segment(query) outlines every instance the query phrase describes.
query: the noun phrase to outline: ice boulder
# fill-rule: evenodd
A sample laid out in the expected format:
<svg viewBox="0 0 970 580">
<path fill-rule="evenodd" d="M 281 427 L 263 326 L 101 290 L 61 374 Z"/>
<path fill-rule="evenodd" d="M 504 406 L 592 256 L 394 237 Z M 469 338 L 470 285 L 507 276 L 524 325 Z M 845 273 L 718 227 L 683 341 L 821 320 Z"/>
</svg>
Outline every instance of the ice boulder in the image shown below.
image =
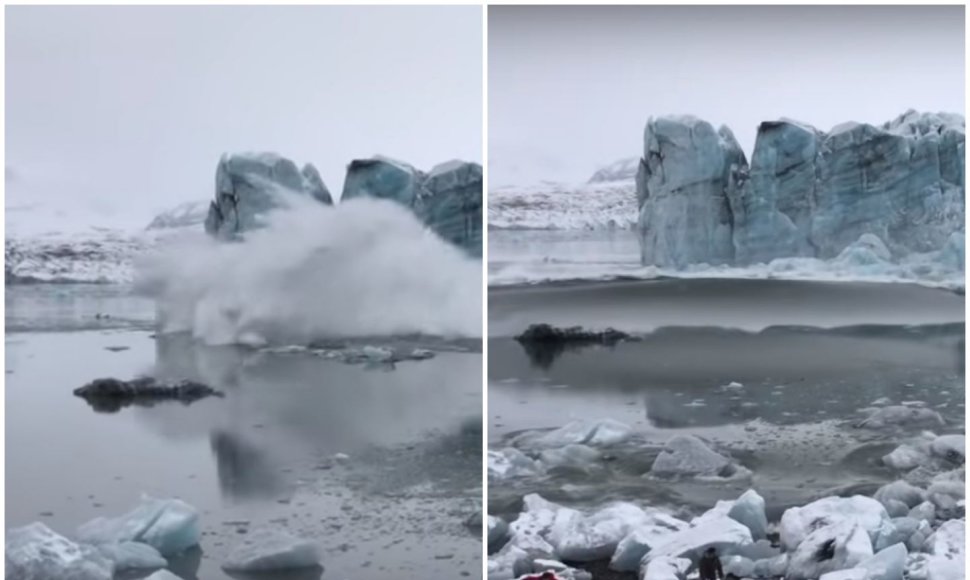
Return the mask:
<svg viewBox="0 0 970 580">
<path fill-rule="evenodd" d="M 685 580 L 687 572 L 690 568 L 692 563 L 689 559 L 669 557 L 664 557 L 651 560 L 642 564 L 640 569 L 639 580 Z"/>
<path fill-rule="evenodd" d="M 672 533 L 662 542 L 649 551 L 644 558 L 645 561 L 666 557 L 687 558 L 695 563 L 706 548 L 714 547 L 723 555 L 731 555 L 736 553 L 740 547 L 752 543 L 750 530 L 742 524 L 728 517 L 706 521 L 703 525 L 694 526 Z"/>
<path fill-rule="evenodd" d="M 929 537 L 923 547 L 930 555 L 927 562 L 928 580 L 963 580 L 965 576 L 966 543 L 965 532 L 965 519 L 947 521 Z"/>
<path fill-rule="evenodd" d="M 167 570 L 163 569 L 155 572 L 148 576 L 143 579 L 145 580 L 182 580 L 180 577 Z"/>
<path fill-rule="evenodd" d="M 80 545 L 57 534 L 39 521 L 23 527 L 10 529 L 6 533 L 5 551 L 6 577 L 12 580 L 112 580 L 114 571 L 113 563 L 91 547 Z"/>
<path fill-rule="evenodd" d="M 727 477 L 734 473 L 735 467 L 730 459 L 714 451 L 701 439 L 693 435 L 676 435 L 667 442 L 663 451 L 656 457 L 649 474 L 660 477 L 699 476 L 698 475 Z"/>
<path fill-rule="evenodd" d="M 230 552 L 222 567 L 225 571 L 246 572 L 262 572 L 315 567 L 319 566 L 320 558 L 318 547 L 314 542 L 293 536 L 282 530 L 264 528 L 249 533 L 245 539 Z"/>
<path fill-rule="evenodd" d="M 557 553 L 565 561 L 585 562 L 606 559 L 614 555 L 618 545 L 633 530 L 652 523 L 653 519 L 642 509 L 635 505 L 625 502 L 616 502 L 588 516 L 571 519 L 566 527 L 556 531 L 551 537 Z"/>
<path fill-rule="evenodd" d="M 937 457 L 945 460 L 955 465 L 961 465 L 965 463 L 965 435 L 959 434 L 938 436 L 931 442 L 930 447 L 932 454 Z"/>
<path fill-rule="evenodd" d="M 222 156 L 217 167 L 215 200 L 211 202 L 205 222 L 206 233 L 222 239 L 232 239 L 245 232 L 263 225 L 266 213 L 274 209 L 285 206 L 288 195 L 306 196 L 328 205 L 332 204 L 332 198 L 315 168 L 308 163 L 301 170 L 290 160 L 273 153 L 245 153 Z"/>
<path fill-rule="evenodd" d="M 749 489 L 744 493 L 734 502 L 727 515 L 731 518 L 745 525 L 751 532 L 752 538 L 756 540 L 764 538 L 767 532 L 766 501 L 755 490 Z"/>
<path fill-rule="evenodd" d="M 610 419 L 600 420 L 579 420 L 573 421 L 559 428 L 540 434 L 529 433 L 519 437 L 516 442 L 529 447 L 542 448 L 559 448 L 573 444 L 580 444 L 592 447 L 608 446 L 625 442 L 632 434 L 632 429 L 626 424 Z"/>
<path fill-rule="evenodd" d="M 874 551 L 879 552 L 888 547 L 898 543 L 906 544 L 910 539 L 921 527 L 921 521 L 911 517 L 903 516 L 904 517 L 893 518 L 889 525 L 885 526 L 882 531 L 878 534 L 873 544 Z"/>
<path fill-rule="evenodd" d="M 888 406 L 879 408 L 872 411 L 867 418 L 858 423 L 857 427 L 863 428 L 876 429 L 921 426 L 928 427 L 937 427 L 946 424 L 938 412 L 923 407 L 899 405 L 901 406 Z"/>
<path fill-rule="evenodd" d="M 689 528 L 687 523 L 661 512 L 654 512 L 649 514 L 649 521 L 638 524 L 631 532 L 618 543 L 610 562 L 610 568 L 617 571 L 634 571 L 638 569 L 641 560 L 652 548 L 666 541 L 671 534 Z"/>
<path fill-rule="evenodd" d="M 784 576 L 787 571 L 789 556 L 786 552 L 772 557 L 761 559 L 755 561 L 752 573 L 754 578 L 776 578 Z"/>
<path fill-rule="evenodd" d="M 722 568 L 725 575 L 733 575 L 738 578 L 752 578 L 754 571 L 754 561 L 743 556 L 737 555 L 732 555 L 722 559 Z"/>
<path fill-rule="evenodd" d="M 897 543 L 882 550 L 856 566 L 866 571 L 866 580 L 903 580 L 908 551 L 903 543 Z"/>
<path fill-rule="evenodd" d="M 907 509 L 917 506 L 925 500 L 925 494 L 922 490 L 902 480 L 898 480 L 889 484 L 884 485 L 875 492 L 874 498 L 879 501 L 888 508 L 888 502 L 895 501 L 902 503 Z"/>
<path fill-rule="evenodd" d="M 547 449 L 540 452 L 539 460 L 546 469 L 565 468 L 589 471 L 597 465 L 603 455 L 597 450 L 584 444 L 570 444 L 560 448 Z"/>
<path fill-rule="evenodd" d="M 487 544 L 489 548 L 493 548 L 500 547 L 508 538 L 509 528 L 507 523 L 501 518 L 491 515 L 487 515 Z"/>
<path fill-rule="evenodd" d="M 716 130 L 707 122 L 691 116 L 665 116 L 648 120 L 644 133 L 644 151 L 637 177 L 637 194 L 640 206 L 639 233 L 642 263 L 646 265 L 681 268 L 693 263 L 721 264 L 733 262 L 732 215 L 729 200 L 732 190 L 739 186 L 739 171 L 746 167 L 743 151 L 730 130 L 725 127 Z"/>
<path fill-rule="evenodd" d="M 866 530 L 853 521 L 845 520 L 833 524 L 816 527 L 797 546 L 790 554 L 785 580 L 803 580 L 816 579 L 826 573 L 854 567 L 873 555 L 872 543 Z"/>
<path fill-rule="evenodd" d="M 853 496 L 848 498 L 836 497 L 827 497 L 801 507 L 794 507 L 786 510 L 782 516 L 779 527 L 781 544 L 789 551 L 795 550 L 812 531 L 824 526 L 845 523 L 857 525 L 869 535 L 870 542 L 889 521 L 889 516 L 882 504 L 875 499 L 863 496 Z"/>
<path fill-rule="evenodd" d="M 124 542 L 138 542 L 149 545 L 164 556 L 174 555 L 198 544 L 200 536 L 197 509 L 178 499 L 156 499 L 144 495 L 139 506 L 128 513 L 117 518 L 96 518 L 80 526 L 77 533 L 79 539 L 84 542 L 96 545 L 117 544 Z"/>
<path fill-rule="evenodd" d="M 127 541 L 116 544 L 105 544 L 97 547 L 100 553 L 113 562 L 116 570 L 129 570 L 161 568 L 167 565 L 167 560 L 153 547 L 144 543 Z"/>
<path fill-rule="evenodd" d="M 489 450 L 487 458 L 488 477 L 490 481 L 499 481 L 512 478 L 536 476 L 542 472 L 542 466 L 517 449 L 509 447 L 498 450 Z"/>
</svg>

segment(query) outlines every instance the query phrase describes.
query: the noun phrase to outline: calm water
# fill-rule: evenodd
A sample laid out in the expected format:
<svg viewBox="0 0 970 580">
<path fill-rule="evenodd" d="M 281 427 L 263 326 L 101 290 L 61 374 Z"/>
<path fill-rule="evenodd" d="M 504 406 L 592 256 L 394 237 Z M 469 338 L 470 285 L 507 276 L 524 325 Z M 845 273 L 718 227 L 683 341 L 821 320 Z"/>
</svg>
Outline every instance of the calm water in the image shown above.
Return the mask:
<svg viewBox="0 0 970 580">
<path fill-rule="evenodd" d="M 202 510 L 202 554 L 192 554 L 172 566 L 182 578 L 227 578 L 218 565 L 247 531 L 265 524 L 278 525 L 321 544 L 325 578 L 365 578 L 393 571 L 409 577 L 452 579 L 465 574 L 480 576 L 481 541 L 464 521 L 481 509 L 481 353 L 453 344 L 429 361 L 401 363 L 392 370 L 351 365 L 306 354 L 281 355 L 234 348 L 206 348 L 180 337 L 154 337 L 149 330 L 153 307 L 116 288 L 20 287 L 7 295 L 6 382 L 7 462 L 6 499 L 8 528 L 39 519 L 68 536 L 81 523 L 99 515 L 117 516 L 131 508 L 142 493 L 182 498 Z M 200 380 L 225 392 L 224 399 L 209 399 L 187 406 L 176 403 L 126 408 L 111 414 L 97 413 L 70 391 L 95 377 L 131 378 L 139 374 Z M 346 461 L 333 458 L 339 452 L 350 456 Z"/>
<path fill-rule="evenodd" d="M 896 404 L 919 401 L 941 413 L 948 424 L 938 432 L 964 431 L 964 307 L 962 295 L 913 285 L 700 279 L 567 283 L 491 288 L 489 304 L 489 445 L 501 446 L 523 431 L 556 427 L 575 419 L 614 418 L 638 430 L 632 442 L 612 450 L 614 460 L 590 471 L 562 470 L 542 479 L 521 480 L 489 486 L 490 513 L 514 514 L 524 493 L 538 492 L 551 499 L 575 505 L 599 505 L 608 499 L 619 498 L 699 511 L 753 486 L 767 499 L 771 513 L 833 493 L 871 492 L 895 476 L 878 464 L 878 458 L 926 426 L 883 432 L 855 428 L 862 409 L 884 396 Z M 724 482 L 683 481 L 672 483 L 642 478 L 665 441 L 677 433 L 695 433 L 723 446 L 754 475 L 748 480 Z M 609 347 L 528 350 L 510 337 L 537 322 L 598 328 L 611 326 L 640 335 L 641 340 Z M 744 384 L 742 389 L 725 388 L 732 380 Z"/>
</svg>

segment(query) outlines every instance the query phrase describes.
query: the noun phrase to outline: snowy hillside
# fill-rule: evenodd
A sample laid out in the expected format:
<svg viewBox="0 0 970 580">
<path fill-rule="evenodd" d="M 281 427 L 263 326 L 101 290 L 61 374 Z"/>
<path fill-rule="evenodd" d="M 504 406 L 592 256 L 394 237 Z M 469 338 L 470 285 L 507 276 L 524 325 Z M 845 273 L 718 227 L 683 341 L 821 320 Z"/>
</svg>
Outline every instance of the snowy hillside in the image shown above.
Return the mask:
<svg viewBox="0 0 970 580">
<path fill-rule="evenodd" d="M 548 182 L 529 186 L 509 186 L 490 190 L 488 200 L 488 225 L 490 229 L 595 230 L 602 229 L 628 229 L 634 227 L 637 221 L 637 204 L 634 180 L 625 180 L 572 185 Z"/>
</svg>

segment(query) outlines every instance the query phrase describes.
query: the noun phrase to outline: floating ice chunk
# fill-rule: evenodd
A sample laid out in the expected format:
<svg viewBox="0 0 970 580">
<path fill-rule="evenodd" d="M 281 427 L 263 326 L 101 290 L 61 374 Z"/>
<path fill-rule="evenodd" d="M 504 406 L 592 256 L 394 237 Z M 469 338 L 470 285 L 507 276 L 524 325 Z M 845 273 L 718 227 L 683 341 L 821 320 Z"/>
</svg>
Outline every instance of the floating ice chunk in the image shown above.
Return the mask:
<svg viewBox="0 0 970 580">
<path fill-rule="evenodd" d="M 685 558 L 663 557 L 659 557 L 642 563 L 640 570 L 640 580 L 685 580 L 687 571 L 692 565 L 691 560 Z"/>
<path fill-rule="evenodd" d="M 858 525 L 869 534 L 871 540 L 890 518 L 883 505 L 874 499 L 858 495 L 847 498 L 835 497 L 827 497 L 801 507 L 794 507 L 785 511 L 780 522 L 780 541 L 787 550 L 792 551 L 813 531 L 823 526 L 846 522 Z"/>
<path fill-rule="evenodd" d="M 320 558 L 317 545 L 310 541 L 295 537 L 281 530 L 269 529 L 259 529 L 250 533 L 243 542 L 234 548 L 222 565 L 223 569 L 228 571 L 251 572 L 306 568 L 319 566 Z"/>
<path fill-rule="evenodd" d="M 113 562 L 116 570 L 147 569 L 159 568 L 167 566 L 167 560 L 154 548 L 147 544 L 139 542 L 126 542 L 115 544 L 107 544 L 98 546 L 98 550 L 107 558 Z"/>
<path fill-rule="evenodd" d="M 548 469 L 557 467 L 574 468 L 584 470 L 588 470 L 596 466 L 601 457 L 601 453 L 597 450 L 586 445 L 580 444 L 571 444 L 558 449 L 553 449 L 543 450 L 540 454 L 539 459 L 544 467 Z"/>
<path fill-rule="evenodd" d="M 652 475 L 663 477 L 679 476 L 710 475 L 729 476 L 732 466 L 730 459 L 719 454 L 710 449 L 700 438 L 692 435 L 678 435 L 671 438 L 667 443 L 665 448 L 655 460 L 650 471 Z"/>
<path fill-rule="evenodd" d="M 939 426 L 946 425 L 943 417 L 937 412 L 927 408 L 901 405 L 892 405 L 873 410 L 867 418 L 858 423 L 857 427 L 873 429 L 881 429 L 889 427 L 912 426 Z"/>
<path fill-rule="evenodd" d="M 535 476 L 542 472 L 542 466 L 517 449 L 510 447 L 499 450 L 488 450 L 488 476 L 490 481 L 498 481 L 511 478 Z"/>
<path fill-rule="evenodd" d="M 790 556 L 785 580 L 804 580 L 818 578 L 826 573 L 854 567 L 873 555 L 872 543 L 866 530 L 852 520 L 844 520 L 836 523 L 816 528 L 804 538 Z"/>
<path fill-rule="evenodd" d="M 921 503 L 925 500 L 925 495 L 923 491 L 903 480 L 899 480 L 883 486 L 876 491 L 874 498 L 882 503 L 888 508 L 888 501 L 895 500 L 905 505 L 907 510 Z"/>
<path fill-rule="evenodd" d="M 715 547 L 723 554 L 728 555 L 736 552 L 738 547 L 752 543 L 750 530 L 742 524 L 728 517 L 708 521 L 701 525 L 684 529 L 672 534 L 646 554 L 645 561 L 664 557 L 687 558 L 693 561 L 697 561 L 703 551 L 710 547 Z"/>
<path fill-rule="evenodd" d="M 759 495 L 755 490 L 749 489 L 738 498 L 728 512 L 728 516 L 737 521 L 745 525 L 751 532 L 752 538 L 756 540 L 764 538 L 767 532 L 767 519 L 765 511 L 766 504 L 764 498 Z"/>
<path fill-rule="evenodd" d="M 6 578 L 21 580 L 112 580 L 114 569 L 112 562 L 90 547 L 77 544 L 58 534 L 39 521 L 23 527 L 10 529 L 6 534 L 5 552 L 6 566 Z"/>
<path fill-rule="evenodd" d="M 536 437 L 530 437 L 523 440 L 536 447 L 549 448 L 561 447 L 571 444 L 581 444 L 591 446 L 607 446 L 621 443 L 630 437 L 632 430 L 628 425 L 611 419 L 606 419 L 597 421 L 584 421 L 580 420 L 571 422 L 562 427 Z"/>
<path fill-rule="evenodd" d="M 886 264 L 891 261 L 892 256 L 890 251 L 879 237 L 870 233 L 865 233 L 855 242 L 845 247 L 834 260 L 838 263 L 851 266 L 869 266 Z"/>
<path fill-rule="evenodd" d="M 96 518 L 78 527 L 78 536 L 81 541 L 92 544 L 99 545 L 126 542 L 139 542 L 150 545 L 164 556 L 174 555 L 198 544 L 200 535 L 197 509 L 178 499 L 159 499 L 143 496 L 140 505 L 128 513 L 117 518 Z"/>
</svg>

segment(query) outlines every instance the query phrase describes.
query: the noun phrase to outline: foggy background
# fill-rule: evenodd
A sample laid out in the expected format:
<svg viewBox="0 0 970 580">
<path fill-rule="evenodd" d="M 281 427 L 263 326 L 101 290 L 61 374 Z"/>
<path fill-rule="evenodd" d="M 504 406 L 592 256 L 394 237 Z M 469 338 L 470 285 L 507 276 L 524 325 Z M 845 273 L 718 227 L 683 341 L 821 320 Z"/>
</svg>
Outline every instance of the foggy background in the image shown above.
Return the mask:
<svg viewBox="0 0 970 580">
<path fill-rule="evenodd" d="M 475 6 L 449 7 L 34 7 L 14 6 L 6 9 L 6 148 L 5 171 L 7 224 L 52 212 L 69 221 L 100 221 L 99 225 L 146 225 L 154 214 L 183 202 L 212 198 L 217 160 L 223 152 L 274 150 L 298 163 L 313 162 L 335 197 L 340 195 L 347 162 L 379 153 L 404 160 L 424 170 L 453 158 L 482 162 L 482 8 Z"/>
<path fill-rule="evenodd" d="M 490 6 L 489 11 L 489 129 L 489 185 L 527 184 L 543 180 L 583 182 L 598 168 L 622 158 L 642 155 L 642 136 L 647 117 L 668 114 L 693 114 L 717 126 L 728 124 L 750 159 L 759 122 L 788 116 L 826 131 L 845 120 L 882 124 L 910 109 L 964 113 L 964 6 L 902 6 L 708 6 L 540 7 Z"/>
</svg>

